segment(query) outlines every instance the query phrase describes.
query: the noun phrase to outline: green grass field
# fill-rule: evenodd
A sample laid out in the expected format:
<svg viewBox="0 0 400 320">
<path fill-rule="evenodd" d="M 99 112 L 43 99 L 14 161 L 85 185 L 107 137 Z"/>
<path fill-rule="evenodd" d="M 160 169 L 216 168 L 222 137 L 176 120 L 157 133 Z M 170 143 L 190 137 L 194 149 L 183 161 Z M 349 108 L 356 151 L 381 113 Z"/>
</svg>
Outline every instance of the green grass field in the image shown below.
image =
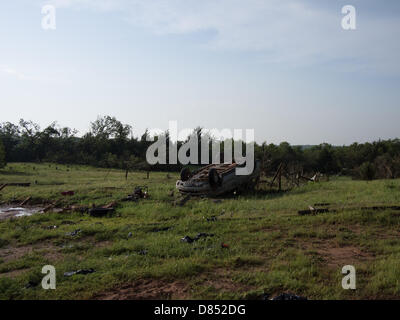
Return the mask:
<svg viewBox="0 0 400 320">
<path fill-rule="evenodd" d="M 121 202 L 113 216 L 95 218 L 78 212 L 46 213 L 26 217 L 0 220 L 0 299 L 259 299 L 266 295 L 272 296 L 285 292 L 291 292 L 312 299 L 396 299 L 400 297 L 400 210 L 360 210 L 369 205 L 400 205 L 400 180 L 354 181 L 347 178 L 335 178 L 328 182 L 310 183 L 285 193 L 245 195 L 218 199 L 192 199 L 182 206 L 176 205 L 176 200 L 180 198 L 175 190 L 176 173 L 151 173 L 148 180 L 145 172 L 130 173 L 126 181 L 124 172 L 80 166 L 67 166 L 51 164 L 10 164 L 0 172 L 0 184 L 10 182 L 32 182 L 31 188 L 7 186 L 0 193 L 0 203 L 19 203 L 30 195 L 29 205 L 57 202 L 59 207 L 73 205 L 100 206 L 125 197 L 138 185 L 148 185 L 151 198 L 135 202 Z M 44 265 L 54 265 L 57 273 L 57 290 L 43 290 L 40 284 L 43 275 L 40 271 Z M 354 265 L 356 269 L 357 290 L 344 290 L 341 285 L 342 277 L 341 270 L 344 265 Z M 330 203 L 330 208 L 337 211 L 313 215 L 301 216 L 296 212 L 320 202 Z M 180 242 L 183 236 L 194 237 L 201 232 L 215 235 L 192 243 Z M 65 277 L 63 272 L 93 267 L 95 273 Z M 61 191 L 74 190 L 75 196 L 63 197 Z M 75 237 L 66 234 L 77 229 L 82 231 Z M 29 282 L 39 285 L 26 288 Z M 56 225 L 56 230 L 47 228 Z"/>
</svg>

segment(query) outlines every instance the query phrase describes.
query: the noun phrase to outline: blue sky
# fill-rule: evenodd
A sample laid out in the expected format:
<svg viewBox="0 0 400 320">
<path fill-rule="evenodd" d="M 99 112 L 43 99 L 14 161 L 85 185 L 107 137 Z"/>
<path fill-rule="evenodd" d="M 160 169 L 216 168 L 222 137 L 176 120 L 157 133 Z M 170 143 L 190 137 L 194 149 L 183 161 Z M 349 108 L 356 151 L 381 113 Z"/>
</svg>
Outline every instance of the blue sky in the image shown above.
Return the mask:
<svg viewBox="0 0 400 320">
<path fill-rule="evenodd" d="M 16 122 L 21 118 L 32 120 L 43 126 L 53 121 L 78 129 L 81 135 L 89 129 L 89 123 L 99 115 L 111 115 L 133 126 L 135 135 L 139 135 L 147 128 L 167 129 L 169 120 L 177 120 L 179 129 L 201 126 L 207 128 L 254 129 L 256 140 L 277 143 L 285 141 L 295 144 L 314 144 L 325 142 L 337 145 L 399 137 L 400 102 L 400 5 L 400 1 L 336 0 L 124 0 L 16 0 L 0 2 L 0 121 Z M 44 31 L 41 27 L 41 6 L 52 3 L 57 9 L 57 29 Z M 357 9 L 357 30 L 346 31 L 341 28 L 341 8 L 349 3 Z"/>
</svg>

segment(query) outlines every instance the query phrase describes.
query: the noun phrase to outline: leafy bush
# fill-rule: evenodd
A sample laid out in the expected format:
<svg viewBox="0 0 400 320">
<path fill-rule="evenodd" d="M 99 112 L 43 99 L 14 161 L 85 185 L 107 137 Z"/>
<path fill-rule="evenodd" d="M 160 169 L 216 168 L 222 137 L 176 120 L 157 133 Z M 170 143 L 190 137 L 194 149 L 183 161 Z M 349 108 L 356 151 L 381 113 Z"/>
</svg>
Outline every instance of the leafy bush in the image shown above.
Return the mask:
<svg viewBox="0 0 400 320">
<path fill-rule="evenodd" d="M 5 150 L 2 142 L 0 139 L 0 168 L 2 168 L 6 165 L 5 156 Z"/>
<path fill-rule="evenodd" d="M 358 174 L 361 179 L 366 180 L 371 180 L 375 178 L 376 169 L 374 165 L 370 162 L 364 162 L 358 169 Z"/>
<path fill-rule="evenodd" d="M 6 162 L 53 162 L 65 164 L 78 164 L 132 170 L 161 171 L 175 171 L 179 172 L 182 168 L 183 164 L 163 164 L 149 165 L 146 161 L 146 152 L 151 143 L 148 130 L 140 137 L 134 137 L 131 133 L 131 126 L 123 123 L 113 117 L 103 116 L 91 123 L 90 131 L 80 137 L 76 136 L 77 130 L 66 127 L 60 127 L 54 122 L 43 129 L 37 124 L 31 121 L 20 120 L 19 124 L 13 124 L 9 122 L 0 123 L 0 138 L 3 146 L 0 146 L 0 167 L 4 166 Z M 272 177 L 283 162 L 285 166 L 285 171 L 291 175 L 299 174 L 310 177 L 319 172 L 328 175 L 338 174 L 345 175 L 352 174 L 357 178 L 364 176 L 378 178 L 393 178 L 400 177 L 400 139 L 381 140 L 370 143 L 354 143 L 348 146 L 336 146 L 325 143 L 314 145 L 293 146 L 286 142 L 278 144 L 256 143 L 254 147 L 255 159 L 261 160 L 261 167 L 264 174 Z M 199 127 L 192 132 L 201 138 L 203 130 Z M 221 142 L 221 161 L 225 150 L 225 144 Z M 178 149 L 184 144 L 187 138 L 177 142 Z M 169 132 L 165 131 L 161 135 L 169 139 Z M 165 154 L 169 155 L 169 143 Z M 199 162 L 201 159 L 201 152 L 199 152 Z M 372 166 L 375 172 L 372 176 Z M 211 157 L 212 150 L 208 149 Z M 363 163 L 370 162 L 368 166 Z"/>
</svg>

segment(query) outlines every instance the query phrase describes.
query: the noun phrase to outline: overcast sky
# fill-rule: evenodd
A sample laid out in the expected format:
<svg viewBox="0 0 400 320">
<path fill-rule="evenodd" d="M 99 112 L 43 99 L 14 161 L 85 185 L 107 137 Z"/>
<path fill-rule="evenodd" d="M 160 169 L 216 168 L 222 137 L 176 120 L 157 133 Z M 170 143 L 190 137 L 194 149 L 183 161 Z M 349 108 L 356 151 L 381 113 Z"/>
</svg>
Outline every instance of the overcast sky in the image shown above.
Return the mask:
<svg viewBox="0 0 400 320">
<path fill-rule="evenodd" d="M 400 137 L 400 62 L 400 1 L 355 0 L 60 0 L 15 0 L 0 2 L 0 122 L 9 121 L 16 123 L 21 118 L 34 121 L 44 126 L 56 120 L 61 125 L 76 128 L 82 134 L 88 131 L 90 122 L 100 115 L 111 115 L 133 126 L 135 135 L 140 135 L 147 128 L 167 129 L 169 120 L 177 120 L 179 129 L 201 126 L 207 128 L 254 129 L 256 140 L 276 143 L 287 141 L 293 144 L 315 144 L 326 142 L 338 145 Z M 343 30 L 341 26 L 343 5 L 353 5 L 357 11 L 357 30 Z M 56 30 L 43 30 L 41 7 L 46 4 L 56 5 Z"/>
</svg>

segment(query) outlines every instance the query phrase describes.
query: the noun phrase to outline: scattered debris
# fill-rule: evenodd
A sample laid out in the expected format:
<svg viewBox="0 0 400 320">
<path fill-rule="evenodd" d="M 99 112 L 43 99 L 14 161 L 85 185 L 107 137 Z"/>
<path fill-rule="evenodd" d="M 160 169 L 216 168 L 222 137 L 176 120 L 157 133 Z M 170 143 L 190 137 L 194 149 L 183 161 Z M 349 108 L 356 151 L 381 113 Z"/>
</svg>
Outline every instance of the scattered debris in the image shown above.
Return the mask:
<svg viewBox="0 0 400 320">
<path fill-rule="evenodd" d="M 148 251 L 149 250 L 144 249 L 142 250 L 141 250 L 137 253 L 140 255 L 147 255 Z"/>
<path fill-rule="evenodd" d="M 61 192 L 61 195 L 66 196 L 72 196 L 76 193 L 72 190 L 68 191 Z"/>
<path fill-rule="evenodd" d="M 316 209 L 310 206 L 308 210 L 299 210 L 298 213 L 300 215 L 307 215 L 311 214 L 315 215 L 315 214 L 331 212 L 337 212 L 334 210 L 330 210 L 326 208 L 320 208 Z"/>
<path fill-rule="evenodd" d="M 28 197 L 19 204 L 19 206 L 24 206 L 27 202 L 31 200 L 31 197 L 30 196 Z"/>
<path fill-rule="evenodd" d="M 214 235 L 215 234 L 200 233 L 195 237 L 195 240 L 198 240 L 203 237 L 205 238 L 206 237 L 213 237 Z"/>
<path fill-rule="evenodd" d="M 53 208 L 54 208 L 55 204 L 50 204 L 46 206 L 43 210 L 44 213 L 48 211 Z"/>
<path fill-rule="evenodd" d="M 188 167 L 183 168 L 180 174 L 180 179 L 176 183 L 176 187 L 181 194 L 190 194 L 195 196 L 199 196 L 203 195 L 208 196 L 216 196 L 234 191 L 234 190 L 239 188 L 248 189 L 254 188 L 258 182 L 260 175 L 260 162 L 256 160 L 253 172 L 248 175 L 236 175 L 237 169 L 244 165 L 240 165 L 236 163 L 212 164 L 203 167 L 193 172 L 192 173 Z"/>
<path fill-rule="evenodd" d="M 143 198 L 145 199 L 149 197 L 148 191 L 148 187 L 146 186 L 136 186 L 133 195 L 139 198 Z"/>
<path fill-rule="evenodd" d="M 6 219 L 8 218 L 19 217 L 30 216 L 34 214 L 42 212 L 43 209 L 39 207 L 14 207 L 6 205 L 7 206 L 0 206 L 0 220 Z"/>
<path fill-rule="evenodd" d="M 93 208 L 89 210 L 89 214 L 92 216 L 97 217 L 104 216 L 110 213 L 114 213 L 115 211 L 115 209 L 113 208 L 107 208 L 101 207 L 99 208 Z"/>
<path fill-rule="evenodd" d="M 361 210 L 371 210 L 375 211 L 388 210 L 400 210 L 400 206 L 375 206 L 371 207 L 361 207 Z"/>
<path fill-rule="evenodd" d="M 133 235 L 133 233 L 131 232 L 128 233 L 128 238 L 131 238 Z"/>
<path fill-rule="evenodd" d="M 122 201 L 137 201 L 140 199 L 145 199 L 149 198 L 148 187 L 146 186 L 136 186 L 133 193 L 128 195 L 126 198 L 122 199 Z"/>
<path fill-rule="evenodd" d="M 75 271 L 65 272 L 64 275 L 65 277 L 69 277 L 74 275 L 76 274 L 80 274 L 84 275 L 89 274 L 95 272 L 95 270 L 91 268 L 89 269 L 82 269 Z"/>
<path fill-rule="evenodd" d="M 6 183 L 5 186 L 11 186 L 26 187 L 30 187 L 31 183 Z"/>
<path fill-rule="evenodd" d="M 229 245 L 228 245 L 224 243 L 222 243 L 221 246 L 221 248 L 225 249 L 229 249 Z"/>
<path fill-rule="evenodd" d="M 187 196 L 177 202 L 177 205 L 181 206 L 185 205 L 185 203 L 189 201 L 191 197 L 192 196 L 188 195 Z"/>
<path fill-rule="evenodd" d="M 310 180 L 310 181 L 314 182 L 318 182 L 321 175 L 321 174 L 317 172 Z"/>
<path fill-rule="evenodd" d="M 190 236 L 186 236 L 182 238 L 181 237 L 181 242 L 185 242 L 190 243 L 194 242 L 194 238 L 193 240 Z"/>
<path fill-rule="evenodd" d="M 286 301 L 303 300 L 307 300 L 307 298 L 305 297 L 300 296 L 289 293 L 283 293 L 271 299 L 271 300 L 276 301 Z"/>
<path fill-rule="evenodd" d="M 39 283 L 35 281 L 30 281 L 25 285 L 25 289 L 33 288 L 38 286 Z"/>
<path fill-rule="evenodd" d="M 167 231 L 173 228 L 174 227 L 165 227 L 161 228 L 155 228 L 150 231 L 152 232 L 160 232 Z"/>
<path fill-rule="evenodd" d="M 270 300 L 269 297 L 271 296 L 267 293 L 265 293 L 261 296 L 261 300 L 266 300 L 264 301 Z"/>
<path fill-rule="evenodd" d="M 117 207 L 117 202 L 115 201 L 113 201 L 108 204 L 102 207 L 102 208 L 106 209 L 110 209 L 115 207 L 116 205 Z"/>
<path fill-rule="evenodd" d="M 207 222 L 213 222 L 217 221 L 217 217 L 216 216 L 212 216 L 209 218 L 202 217 L 205 218 Z"/>
<path fill-rule="evenodd" d="M 61 225 L 72 225 L 77 224 L 75 222 L 67 220 L 63 221 L 62 220 Z"/>
<path fill-rule="evenodd" d="M 87 213 L 89 210 L 89 208 L 85 206 L 78 206 L 72 205 L 74 206 L 67 207 L 62 209 L 62 211 L 73 211 L 83 213 Z"/>
<path fill-rule="evenodd" d="M 0 184 L 0 191 L 4 189 L 7 186 L 15 186 L 24 187 L 28 187 L 32 184 L 28 183 L 7 183 L 3 184 Z"/>
<path fill-rule="evenodd" d="M 71 232 L 69 232 L 64 235 L 68 236 L 72 236 L 73 237 L 79 234 L 80 232 L 81 234 L 81 229 L 76 229 L 78 230 L 75 230 Z"/>
<path fill-rule="evenodd" d="M 213 237 L 214 235 L 215 234 L 200 233 L 194 238 L 189 237 L 191 236 L 186 236 L 182 238 L 181 237 L 181 242 L 193 243 L 194 241 L 198 241 L 200 238 Z"/>
<path fill-rule="evenodd" d="M 9 241 L 4 239 L 0 238 L 0 248 L 4 246 L 9 244 Z"/>
<path fill-rule="evenodd" d="M 380 211 L 387 210 L 393 210 L 400 211 L 400 206 L 372 206 L 368 207 L 352 207 L 344 208 L 344 207 L 341 209 L 346 209 L 357 210 L 355 209 L 364 210 Z M 315 215 L 315 214 L 331 212 L 331 213 L 336 212 L 337 212 L 337 210 L 325 208 L 315 208 L 311 206 L 310 205 L 308 210 L 302 210 L 298 211 L 299 216 L 300 215 L 307 215 L 311 214 Z M 313 205 L 315 206 L 324 206 L 331 205 L 328 203 L 320 203 L 318 204 Z"/>
<path fill-rule="evenodd" d="M 62 249 L 72 249 L 74 246 L 75 245 L 69 244 L 64 244 L 60 246 Z"/>
<path fill-rule="evenodd" d="M 47 230 L 51 230 L 56 229 L 59 227 L 55 225 L 50 225 L 52 226 L 43 226 L 42 228 Z"/>
</svg>

